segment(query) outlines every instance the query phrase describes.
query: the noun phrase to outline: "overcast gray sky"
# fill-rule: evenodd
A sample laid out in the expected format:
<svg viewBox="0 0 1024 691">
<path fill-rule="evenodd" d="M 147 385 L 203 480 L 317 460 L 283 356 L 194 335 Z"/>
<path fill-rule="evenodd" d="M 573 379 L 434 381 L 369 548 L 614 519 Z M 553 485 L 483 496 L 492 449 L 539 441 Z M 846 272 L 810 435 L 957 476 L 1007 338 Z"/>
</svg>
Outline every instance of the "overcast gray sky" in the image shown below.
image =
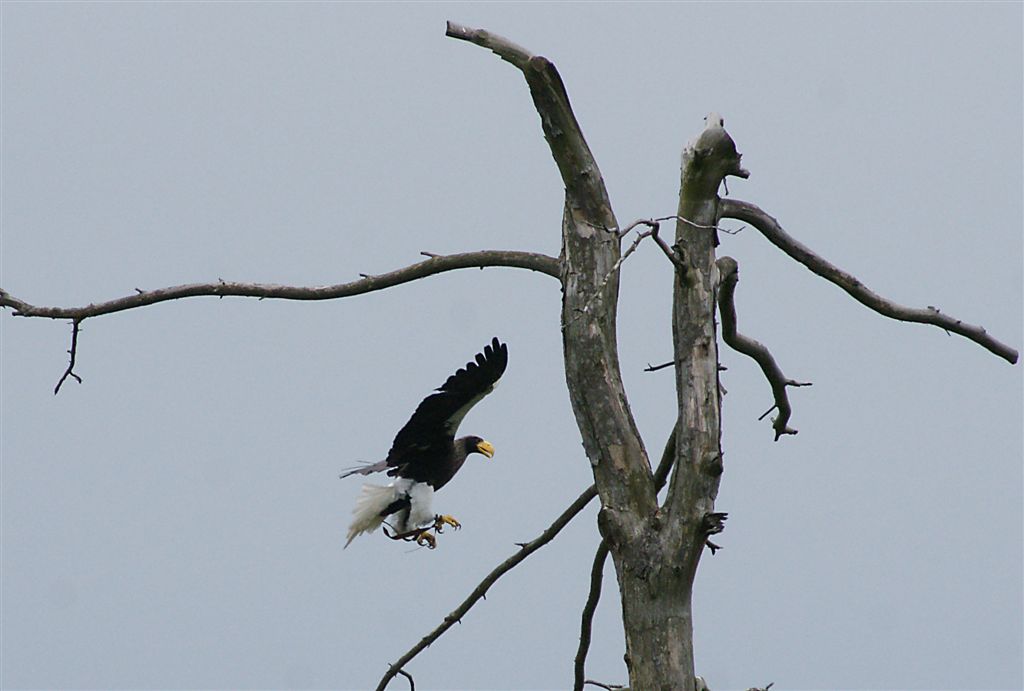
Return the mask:
<svg viewBox="0 0 1024 691">
<path fill-rule="evenodd" d="M 169 285 L 218 279 L 319 286 L 398 268 L 433 253 L 504 247 L 558 254 L 562 189 L 521 74 L 480 48 L 443 37 L 445 19 L 493 30 L 556 61 L 622 222 L 675 212 L 680 150 L 712 109 L 722 113 L 752 178 L 730 183 L 731 196 L 760 204 L 792 234 L 884 295 L 910 306 L 934 305 L 1021 348 L 1022 334 L 1022 4 L 909 4 L 383 5 L 317 3 L 2 3 L 2 251 L 0 287 L 35 304 L 73 306 Z M 85 381 L 51 392 L 66 363 L 70 326 L 0 314 L 2 341 L 2 687 L 8 688 L 366 688 L 463 598 L 487 571 L 538 533 L 591 481 L 561 373 L 558 284 L 539 273 L 490 269 L 451 273 L 377 294 L 327 303 L 188 299 L 90 320 L 82 326 L 77 371 Z M 703 558 L 695 589 L 696 666 L 715 691 L 775 683 L 775 689 L 1020 689 L 1022 680 L 1022 371 L 958 336 L 881 318 L 785 257 L 750 229 L 723 239 L 721 251 L 740 261 L 739 329 L 769 346 L 788 376 L 815 384 L 791 393 L 798 436 L 771 442 L 768 387 L 754 364 L 724 349 L 726 471 L 716 507 L 731 514 L 719 554 Z M 596 534 L 596 505 L 494 588 L 463 622 L 409 666 L 419 689 L 567 689 Z M 359 479 L 337 480 L 338 471 L 360 460 L 379 460 L 418 402 L 495 335 L 509 342 L 510 364 L 501 387 L 466 419 L 462 429 L 494 442 L 495 459 L 474 458 L 435 503 L 465 524 L 431 552 L 367 535 L 341 550 Z M 670 357 L 671 268 L 654 246 L 643 246 L 623 266 L 619 348 L 630 400 L 649 452 L 657 456 L 675 417 L 671 374 L 641 371 Z M 626 681 L 617 595 L 610 563 L 587 676 L 609 683 Z"/>
</svg>

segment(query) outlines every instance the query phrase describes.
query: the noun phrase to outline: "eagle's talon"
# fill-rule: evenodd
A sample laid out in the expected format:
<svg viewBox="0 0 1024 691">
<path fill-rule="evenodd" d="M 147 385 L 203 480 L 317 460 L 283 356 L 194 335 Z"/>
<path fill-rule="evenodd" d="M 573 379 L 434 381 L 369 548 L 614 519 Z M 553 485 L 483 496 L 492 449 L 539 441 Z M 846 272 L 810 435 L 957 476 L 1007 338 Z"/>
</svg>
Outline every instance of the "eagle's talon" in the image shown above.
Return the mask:
<svg viewBox="0 0 1024 691">
<path fill-rule="evenodd" d="M 445 525 L 451 526 L 456 530 L 461 529 L 461 523 L 453 517 L 449 515 L 436 515 L 433 527 L 437 533 L 442 533 Z"/>
<path fill-rule="evenodd" d="M 416 543 L 421 546 L 425 546 L 432 550 L 436 548 L 436 539 L 434 535 L 429 532 L 429 530 L 423 530 L 415 539 Z"/>
</svg>

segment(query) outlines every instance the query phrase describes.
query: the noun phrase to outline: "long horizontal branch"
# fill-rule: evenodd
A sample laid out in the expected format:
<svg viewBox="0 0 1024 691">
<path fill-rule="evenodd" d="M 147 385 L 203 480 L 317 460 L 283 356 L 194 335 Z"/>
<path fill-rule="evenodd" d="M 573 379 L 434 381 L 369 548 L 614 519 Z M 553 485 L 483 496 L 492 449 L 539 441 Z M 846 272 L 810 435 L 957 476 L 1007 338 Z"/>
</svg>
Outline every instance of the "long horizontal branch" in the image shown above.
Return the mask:
<svg viewBox="0 0 1024 691">
<path fill-rule="evenodd" d="M 189 284 L 147 291 L 138 290 L 135 294 L 101 303 L 94 303 L 81 307 L 47 307 L 33 305 L 0 289 L 0 307 L 13 307 L 15 316 L 80 320 L 162 302 L 189 297 L 204 296 L 224 297 L 229 296 L 299 300 L 326 300 L 358 295 L 384 289 L 443 272 L 467 268 L 504 267 L 527 269 L 560 278 L 560 266 L 557 259 L 543 254 L 515 251 L 486 250 L 482 251 L 439 256 L 432 255 L 426 260 L 384 274 L 369 276 L 351 282 L 325 286 L 305 287 L 220 281 L 209 283 Z"/>
<path fill-rule="evenodd" d="M 859 279 L 822 258 L 784 231 L 777 220 L 752 203 L 726 198 L 720 201 L 719 216 L 744 221 L 757 229 L 772 243 L 813 272 L 840 287 L 858 301 L 882 315 L 901 321 L 930 324 L 972 340 L 1012 364 L 1018 361 L 1018 351 L 990 336 L 984 328 L 966 323 L 945 314 L 934 308 L 910 308 L 899 305 L 871 291 Z"/>
<path fill-rule="evenodd" d="M 787 425 L 792 412 L 786 390 L 786 386 L 805 386 L 810 385 L 786 378 L 768 349 L 758 341 L 738 332 L 734 296 L 739 275 L 737 261 L 731 257 L 723 256 L 716 261 L 721 276 L 718 299 L 723 339 L 731 348 L 755 360 L 761 368 L 771 387 L 778 416 L 772 421 L 776 442 L 783 435 L 794 435 L 798 432 Z"/>
<path fill-rule="evenodd" d="M 464 616 L 480 599 L 484 598 L 488 589 L 502 576 L 549 542 L 597 495 L 596 487 L 592 484 L 567 508 L 553 522 L 542 534 L 530 542 L 520 545 L 521 549 L 492 570 L 465 599 L 461 604 L 445 617 L 440 625 L 424 637 L 407 652 L 391 665 L 376 687 L 376 691 L 384 691 L 390 681 L 417 655 L 428 647 Z"/>
</svg>

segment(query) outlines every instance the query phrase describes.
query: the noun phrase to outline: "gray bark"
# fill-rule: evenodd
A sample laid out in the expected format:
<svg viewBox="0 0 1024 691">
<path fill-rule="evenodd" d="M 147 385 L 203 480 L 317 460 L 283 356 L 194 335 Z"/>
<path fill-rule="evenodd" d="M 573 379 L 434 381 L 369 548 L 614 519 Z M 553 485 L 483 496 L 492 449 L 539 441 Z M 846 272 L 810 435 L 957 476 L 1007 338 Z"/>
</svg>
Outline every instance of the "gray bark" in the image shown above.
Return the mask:
<svg viewBox="0 0 1024 691">
<path fill-rule="evenodd" d="M 707 536 L 706 518 L 711 515 L 721 467 L 718 381 L 714 315 L 715 301 L 714 227 L 717 222 L 717 190 L 724 174 L 742 174 L 734 145 L 720 126 L 708 128 L 685 154 L 680 202 L 677 241 L 674 324 L 679 406 L 676 465 L 665 507 L 660 508 L 648 457 L 629 408 L 620 373 L 616 339 L 616 308 L 622 252 L 620 234 L 601 174 L 573 114 L 566 91 L 553 64 L 494 34 L 449 24 L 448 35 L 487 47 L 524 73 L 547 140 L 566 189 L 562 226 L 562 327 L 566 377 L 572 405 L 600 499 L 599 528 L 615 564 L 623 612 L 627 662 L 631 689 L 692 691 L 695 681 L 692 642 L 691 592 L 695 570 Z"/>
</svg>

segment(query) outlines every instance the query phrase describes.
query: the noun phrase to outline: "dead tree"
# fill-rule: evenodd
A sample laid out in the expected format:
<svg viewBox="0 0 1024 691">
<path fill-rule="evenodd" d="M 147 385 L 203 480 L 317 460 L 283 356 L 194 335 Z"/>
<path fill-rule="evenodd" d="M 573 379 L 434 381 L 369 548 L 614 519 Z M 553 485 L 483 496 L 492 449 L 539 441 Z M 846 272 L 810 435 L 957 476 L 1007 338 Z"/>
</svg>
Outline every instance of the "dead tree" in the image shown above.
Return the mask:
<svg viewBox="0 0 1024 691">
<path fill-rule="evenodd" d="M 573 113 L 566 90 L 553 63 L 501 37 L 450 23 L 446 35 L 489 49 L 523 73 L 565 189 L 560 258 L 531 253 L 486 251 L 429 258 L 404 269 L 347 283 L 316 288 L 217 282 L 141 291 L 116 300 L 75 308 L 39 307 L 0 290 L 0 306 L 12 308 L 16 316 L 72 320 L 70 362 L 56 389 L 75 374 L 79 324 L 87 318 L 190 296 L 242 296 L 304 300 L 322 300 L 362 294 L 458 268 L 494 266 L 530 269 L 559 279 L 562 289 L 561 323 L 566 385 L 595 482 L 540 536 L 493 570 L 443 622 L 391 666 L 377 687 L 382 690 L 399 673 L 414 684 L 406 664 L 464 616 L 498 578 L 553 538 L 595 495 L 601 499 L 598 527 L 603 540 L 595 558 L 590 596 L 584 613 L 573 688 L 582 689 L 590 621 L 600 593 L 601 567 L 609 553 L 613 559 L 621 599 L 630 689 L 695 689 L 691 603 L 694 576 L 705 548 L 717 549 L 710 536 L 721 531 L 726 514 L 715 511 L 715 500 L 723 470 L 717 322 L 720 318 L 724 343 L 759 362 L 773 392 L 775 440 L 792 433 L 787 387 L 806 385 L 785 377 L 764 345 L 739 333 L 733 297 L 739 275 L 736 260 L 715 256 L 721 218 L 738 219 L 761 232 L 779 249 L 876 312 L 898 320 L 930 324 L 973 341 L 1013 364 L 1019 354 L 976 327 L 930 308 L 910 309 L 888 301 L 786 234 L 775 219 L 751 204 L 718 196 L 726 176 L 749 176 L 720 116 L 709 114 L 703 129 L 683 150 L 678 210 L 674 216 L 638 221 L 624 228 L 617 221 L 599 169 Z M 657 468 L 653 468 L 635 424 L 621 378 L 617 353 L 616 318 L 620 266 L 648 238 L 673 266 L 673 334 L 678 416 Z M 672 244 L 660 235 L 662 222 L 674 221 Z M 666 499 L 659 501 L 659 491 L 667 483 Z"/>
</svg>

